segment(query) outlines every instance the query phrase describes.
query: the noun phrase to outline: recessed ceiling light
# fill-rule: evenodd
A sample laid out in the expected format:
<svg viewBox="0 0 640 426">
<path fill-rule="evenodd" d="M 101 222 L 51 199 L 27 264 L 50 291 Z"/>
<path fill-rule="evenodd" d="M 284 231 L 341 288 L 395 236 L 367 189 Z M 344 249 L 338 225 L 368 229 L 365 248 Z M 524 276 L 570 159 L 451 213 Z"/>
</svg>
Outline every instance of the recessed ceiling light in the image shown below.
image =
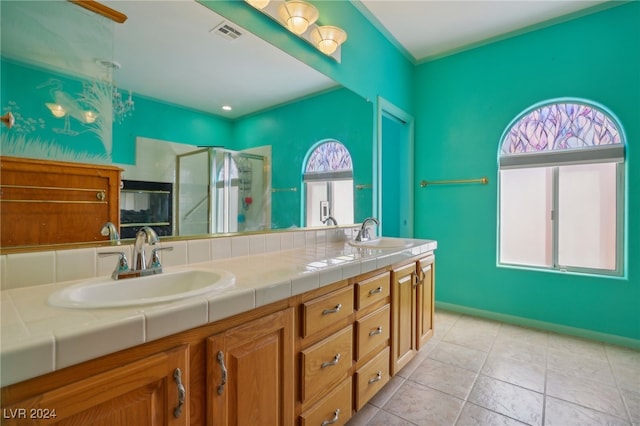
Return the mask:
<svg viewBox="0 0 640 426">
<path fill-rule="evenodd" d="M 228 105 L 224 105 L 223 107 L 222 105 L 222 109 L 226 111 L 231 111 L 232 109 L 232 107 Z"/>
</svg>

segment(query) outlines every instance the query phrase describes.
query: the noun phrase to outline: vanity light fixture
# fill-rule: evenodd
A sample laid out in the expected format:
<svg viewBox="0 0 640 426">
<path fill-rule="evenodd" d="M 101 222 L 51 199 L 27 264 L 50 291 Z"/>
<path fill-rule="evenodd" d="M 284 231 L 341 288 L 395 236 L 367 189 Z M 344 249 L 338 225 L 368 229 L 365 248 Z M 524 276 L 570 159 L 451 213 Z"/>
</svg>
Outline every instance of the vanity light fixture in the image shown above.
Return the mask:
<svg viewBox="0 0 640 426">
<path fill-rule="evenodd" d="M 244 0 L 255 9 L 277 22 L 302 39 L 312 45 L 321 52 L 339 62 L 341 61 L 341 45 L 347 40 L 347 35 L 345 31 L 339 27 L 328 25 L 323 26 L 317 23 L 319 16 L 319 12 L 317 8 L 309 2 L 302 0 Z"/>
<path fill-rule="evenodd" d="M 317 26 L 310 34 L 312 40 L 315 46 L 322 52 L 328 55 L 333 54 L 340 45 L 346 41 L 347 35 L 345 31 L 338 27 L 332 26 Z"/>
<path fill-rule="evenodd" d="M 312 4 L 302 0 L 290 0 L 283 2 L 279 9 L 278 14 L 281 21 L 290 31 L 298 35 L 300 35 L 307 31 L 308 27 L 316 22 L 319 17 L 319 13 L 316 7 L 312 5 Z"/>
<path fill-rule="evenodd" d="M 47 107 L 56 118 L 61 118 L 65 116 L 67 112 L 66 111 L 60 104 L 52 103 L 44 103 Z"/>
<path fill-rule="evenodd" d="M 225 111 L 231 111 L 232 109 L 232 107 L 228 105 L 224 105 L 223 107 L 222 105 L 222 109 Z"/>
</svg>

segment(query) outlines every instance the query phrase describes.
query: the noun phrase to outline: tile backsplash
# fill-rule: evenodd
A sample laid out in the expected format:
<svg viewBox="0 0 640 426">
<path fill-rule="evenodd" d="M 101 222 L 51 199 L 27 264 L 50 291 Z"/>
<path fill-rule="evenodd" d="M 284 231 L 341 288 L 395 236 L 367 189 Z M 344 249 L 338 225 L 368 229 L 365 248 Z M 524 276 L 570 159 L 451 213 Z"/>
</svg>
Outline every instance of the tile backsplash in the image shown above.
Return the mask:
<svg viewBox="0 0 640 426">
<path fill-rule="evenodd" d="M 0 289 L 5 290 L 65 281 L 84 279 L 110 275 L 116 266 L 117 256 L 112 252 L 124 252 L 128 260 L 131 261 L 132 245 L 128 244 L 115 246 L 8 254 L 0 256 Z M 329 242 L 343 241 L 353 236 L 353 228 L 340 228 L 278 232 L 259 234 L 166 242 L 160 243 L 161 247 L 172 247 L 172 250 L 162 250 L 161 255 L 163 266 L 168 267 L 271 252 L 301 248 Z"/>
</svg>

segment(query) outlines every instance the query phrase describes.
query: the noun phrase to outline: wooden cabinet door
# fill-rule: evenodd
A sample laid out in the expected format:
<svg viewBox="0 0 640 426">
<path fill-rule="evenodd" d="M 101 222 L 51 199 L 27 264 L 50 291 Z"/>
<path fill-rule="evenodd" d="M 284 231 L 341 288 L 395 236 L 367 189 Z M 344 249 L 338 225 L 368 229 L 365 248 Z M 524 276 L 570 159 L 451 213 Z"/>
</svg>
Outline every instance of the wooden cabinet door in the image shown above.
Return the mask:
<svg viewBox="0 0 640 426">
<path fill-rule="evenodd" d="M 431 256 L 420 260 L 417 264 L 418 272 L 417 288 L 416 286 L 417 293 L 416 297 L 417 303 L 416 310 L 417 320 L 417 350 L 421 349 L 433 335 L 434 313 L 434 295 L 435 291 L 434 284 L 434 258 Z"/>
<path fill-rule="evenodd" d="M 415 262 L 410 264 L 393 270 L 391 282 L 392 302 L 392 339 L 391 374 L 394 375 L 412 359 L 416 351 L 416 317 L 415 312 L 416 300 L 415 296 L 416 270 Z"/>
<path fill-rule="evenodd" d="M 207 424 L 219 426 L 226 425 L 240 426 L 251 425 L 292 425 L 294 420 L 294 372 L 293 357 L 294 353 L 292 325 L 294 309 L 290 308 L 249 322 L 207 339 Z"/>
<path fill-rule="evenodd" d="M 164 425 L 175 426 L 183 426 L 189 424 L 188 389 L 183 388 L 188 382 L 188 344 L 169 351 L 160 353 L 89 378 L 63 386 L 30 399 L 3 408 L 2 425 L 42 425 L 113 426 L 117 425 L 156 426 Z M 180 385 L 176 381 L 176 369 L 179 369 Z"/>
</svg>

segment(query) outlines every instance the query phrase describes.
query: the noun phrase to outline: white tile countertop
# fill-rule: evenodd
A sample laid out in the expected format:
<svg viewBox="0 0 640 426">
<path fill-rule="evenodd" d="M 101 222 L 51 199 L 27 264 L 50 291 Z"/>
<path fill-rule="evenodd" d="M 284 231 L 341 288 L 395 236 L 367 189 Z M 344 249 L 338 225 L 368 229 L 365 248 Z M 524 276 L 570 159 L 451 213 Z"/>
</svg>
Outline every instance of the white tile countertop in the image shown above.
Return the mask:
<svg viewBox="0 0 640 426">
<path fill-rule="evenodd" d="M 165 271 L 192 268 L 228 271 L 235 275 L 235 285 L 226 289 L 174 302 L 124 308 L 94 309 L 73 309 L 52 307 L 48 302 L 49 295 L 60 288 L 78 283 L 83 280 L 65 281 L 4 290 L 0 292 L 0 385 L 5 386 L 173 334 L 184 331 L 327 285 L 343 279 L 354 277 L 435 250 L 438 244 L 432 240 L 405 239 L 406 247 L 394 249 L 366 249 L 353 247 L 345 241 L 316 242 L 299 247 L 283 249 L 177 266 L 165 266 Z"/>
</svg>

